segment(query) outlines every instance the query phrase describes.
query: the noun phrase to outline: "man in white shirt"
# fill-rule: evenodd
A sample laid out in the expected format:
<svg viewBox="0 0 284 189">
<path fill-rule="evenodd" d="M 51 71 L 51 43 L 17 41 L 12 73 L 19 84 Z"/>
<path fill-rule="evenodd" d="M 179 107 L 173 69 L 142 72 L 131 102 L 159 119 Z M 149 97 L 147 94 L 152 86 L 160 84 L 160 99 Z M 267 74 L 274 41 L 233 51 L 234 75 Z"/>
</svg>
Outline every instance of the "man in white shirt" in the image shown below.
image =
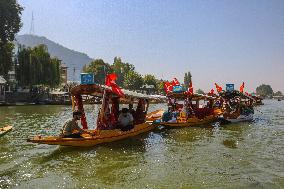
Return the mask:
<svg viewBox="0 0 284 189">
<path fill-rule="evenodd" d="M 122 131 L 127 131 L 133 129 L 134 127 L 133 123 L 134 119 L 132 115 L 130 114 L 128 109 L 127 108 L 123 108 L 118 118 L 118 121 Z"/>
</svg>

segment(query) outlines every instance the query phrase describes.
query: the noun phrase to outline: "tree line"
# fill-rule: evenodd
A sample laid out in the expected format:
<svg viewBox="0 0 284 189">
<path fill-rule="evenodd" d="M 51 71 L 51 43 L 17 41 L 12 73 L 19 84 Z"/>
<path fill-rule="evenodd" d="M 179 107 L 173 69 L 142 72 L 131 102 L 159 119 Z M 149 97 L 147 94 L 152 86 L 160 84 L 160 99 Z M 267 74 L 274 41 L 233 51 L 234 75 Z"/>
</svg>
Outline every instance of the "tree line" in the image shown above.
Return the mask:
<svg viewBox="0 0 284 189">
<path fill-rule="evenodd" d="M 104 84 L 105 82 L 105 77 L 107 73 L 114 73 L 118 76 L 116 82 L 120 87 L 131 90 L 142 90 L 140 89 L 144 86 L 143 85 L 153 86 L 153 90 L 156 92 L 162 92 L 163 88 L 163 80 L 161 80 L 157 79 L 154 75 L 148 74 L 147 73 L 144 77 L 136 71 L 134 65 L 126 62 L 122 62 L 121 58 L 119 57 L 115 57 L 113 62 L 114 63 L 110 64 L 106 62 L 102 59 L 95 59 L 87 65 L 83 67 L 82 71 L 86 73 L 94 73 L 95 77 L 94 78 L 96 83 L 100 84 Z"/>
<path fill-rule="evenodd" d="M 5 76 L 3 77 L 7 79 L 8 75 L 8 71 L 11 70 L 13 63 L 13 52 L 14 46 L 13 42 L 15 38 L 15 34 L 19 31 L 22 25 L 21 22 L 21 18 L 20 16 L 22 12 L 23 8 L 18 4 L 16 0 L 1 0 L 0 3 L 0 75 Z"/>
<path fill-rule="evenodd" d="M 15 62 L 16 78 L 20 86 L 44 85 L 47 85 L 53 87 L 60 85 L 60 69 L 61 61 L 57 58 L 52 58 L 48 52 L 48 48 L 44 45 L 39 45 L 31 49 L 30 47 L 26 48 L 22 46 L 19 46 L 18 51 L 16 55 Z"/>
<path fill-rule="evenodd" d="M 127 62 L 123 62 L 120 57 L 115 57 L 112 64 L 107 63 L 102 59 L 95 59 L 91 62 L 83 67 L 82 71 L 86 73 L 94 73 L 95 77 L 94 78 L 96 83 L 100 84 L 104 84 L 105 80 L 106 73 L 116 73 L 117 77 L 117 81 L 116 82 L 120 87 L 131 90 L 140 90 L 144 88 L 146 90 L 150 90 L 155 93 L 164 93 L 164 84 L 165 80 L 159 79 L 154 76 L 155 75 L 149 74 L 143 75 L 137 72 L 134 65 Z M 191 75 L 189 71 L 184 77 L 184 81 L 185 85 L 189 85 L 191 79 Z"/>
</svg>

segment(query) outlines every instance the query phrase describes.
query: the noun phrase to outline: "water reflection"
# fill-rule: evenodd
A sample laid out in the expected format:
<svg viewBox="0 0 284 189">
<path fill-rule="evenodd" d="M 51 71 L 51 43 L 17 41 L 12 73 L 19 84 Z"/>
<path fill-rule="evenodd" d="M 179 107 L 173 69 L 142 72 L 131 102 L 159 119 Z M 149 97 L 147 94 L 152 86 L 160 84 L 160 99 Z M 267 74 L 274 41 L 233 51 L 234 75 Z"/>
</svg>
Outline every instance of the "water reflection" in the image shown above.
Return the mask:
<svg viewBox="0 0 284 189">
<path fill-rule="evenodd" d="M 283 166 L 278 166 L 284 164 L 283 152 L 284 132 L 284 106 L 269 100 L 266 105 L 257 107 L 260 111 L 256 111 L 254 122 L 250 123 L 231 124 L 223 127 L 203 128 L 184 128 L 172 129 L 160 128 L 136 137 L 112 143 L 105 144 L 94 147 L 82 148 L 63 147 L 31 144 L 25 140 L 28 136 L 40 134 L 51 135 L 58 134 L 64 121 L 72 116 L 70 106 L 46 106 L 0 107 L 0 118 L 1 124 L 10 124 L 14 126 L 14 130 L 4 137 L 0 138 L 0 188 L 78 188 L 188 188 L 256 188 L 260 187 L 267 188 L 279 188 L 284 187 L 283 178 Z M 86 107 L 87 117 L 90 127 L 94 126 L 98 107 L 91 105 Z M 153 110 L 165 107 L 164 105 L 154 105 L 149 108 Z"/>
</svg>

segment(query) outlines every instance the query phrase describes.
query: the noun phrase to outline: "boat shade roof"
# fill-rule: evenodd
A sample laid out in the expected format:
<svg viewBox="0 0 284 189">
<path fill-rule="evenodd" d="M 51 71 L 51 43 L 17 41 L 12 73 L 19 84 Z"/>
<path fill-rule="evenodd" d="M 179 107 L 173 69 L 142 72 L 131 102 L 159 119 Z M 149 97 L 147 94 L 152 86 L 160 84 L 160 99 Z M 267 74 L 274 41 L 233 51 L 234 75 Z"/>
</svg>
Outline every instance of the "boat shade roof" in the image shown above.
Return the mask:
<svg viewBox="0 0 284 189">
<path fill-rule="evenodd" d="M 114 97 L 119 97 L 117 94 L 112 91 L 110 87 L 104 85 L 90 84 L 82 84 L 76 86 L 71 89 L 71 95 L 90 95 L 98 97 L 102 97 L 104 92 L 104 89 L 106 89 L 106 92 Z M 133 91 L 122 89 L 123 94 L 124 92 L 124 97 L 121 98 L 123 98 L 130 99 L 132 98 L 152 99 L 154 100 L 158 98 L 156 98 L 149 95 L 144 94 Z"/>
<path fill-rule="evenodd" d="M 245 94 L 235 90 L 233 91 L 226 91 L 222 92 L 219 94 L 222 98 L 229 99 L 236 97 L 246 98 L 249 99 L 254 100 L 253 98 Z"/>
<path fill-rule="evenodd" d="M 170 98 L 180 99 L 184 99 L 188 98 L 192 100 L 207 100 L 214 99 L 217 97 L 207 95 L 197 94 L 192 94 L 190 95 L 186 93 L 170 93 L 166 96 Z"/>
</svg>

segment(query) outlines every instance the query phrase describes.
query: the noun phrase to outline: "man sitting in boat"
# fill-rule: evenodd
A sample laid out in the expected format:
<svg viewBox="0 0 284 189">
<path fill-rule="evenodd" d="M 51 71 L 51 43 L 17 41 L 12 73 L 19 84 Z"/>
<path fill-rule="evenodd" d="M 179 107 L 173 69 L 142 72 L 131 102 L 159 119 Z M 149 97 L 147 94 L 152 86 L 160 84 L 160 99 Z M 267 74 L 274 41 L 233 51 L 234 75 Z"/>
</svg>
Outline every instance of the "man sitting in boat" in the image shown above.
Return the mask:
<svg viewBox="0 0 284 189">
<path fill-rule="evenodd" d="M 133 129 L 134 127 L 133 123 L 134 119 L 133 117 L 127 108 L 123 108 L 118 118 L 119 125 L 122 131 L 127 131 Z"/>
<path fill-rule="evenodd" d="M 79 127 L 77 121 L 81 119 L 82 113 L 83 112 L 78 111 L 74 111 L 73 114 L 73 119 L 66 121 L 63 127 L 62 132 L 63 138 L 82 138 L 81 134 L 85 133 L 92 134 L 84 130 Z"/>
</svg>

